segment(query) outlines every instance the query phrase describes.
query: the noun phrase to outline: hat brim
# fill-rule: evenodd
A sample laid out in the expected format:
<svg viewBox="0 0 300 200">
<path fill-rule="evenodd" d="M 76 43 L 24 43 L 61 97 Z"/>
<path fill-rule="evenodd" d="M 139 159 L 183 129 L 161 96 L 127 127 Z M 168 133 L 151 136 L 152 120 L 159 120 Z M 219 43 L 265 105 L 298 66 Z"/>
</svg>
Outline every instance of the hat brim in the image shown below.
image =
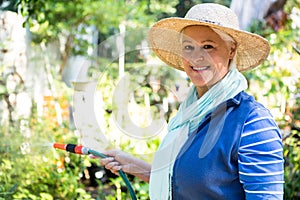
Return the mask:
<svg viewBox="0 0 300 200">
<path fill-rule="evenodd" d="M 267 40 L 260 36 L 249 32 L 226 27 L 211 23 L 194 20 L 187 19 L 183 18 L 171 17 L 159 21 L 151 27 L 148 34 L 148 38 L 150 47 L 155 54 L 164 62 L 169 65 L 175 68 L 180 70 L 184 70 L 182 64 L 180 37 L 181 32 L 184 28 L 188 26 L 199 25 L 207 26 L 213 28 L 218 29 L 228 34 L 236 41 L 237 45 L 236 57 L 237 67 L 239 71 L 246 71 L 252 69 L 256 67 L 260 64 L 268 57 L 270 50 L 270 46 Z"/>
</svg>

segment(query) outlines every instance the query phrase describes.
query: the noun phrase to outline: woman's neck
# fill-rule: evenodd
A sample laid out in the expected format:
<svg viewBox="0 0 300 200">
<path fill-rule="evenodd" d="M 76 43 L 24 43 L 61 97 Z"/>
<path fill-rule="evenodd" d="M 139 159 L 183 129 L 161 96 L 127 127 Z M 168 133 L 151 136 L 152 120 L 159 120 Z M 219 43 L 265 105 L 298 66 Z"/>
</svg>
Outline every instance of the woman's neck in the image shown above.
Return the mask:
<svg viewBox="0 0 300 200">
<path fill-rule="evenodd" d="M 197 93 L 198 97 L 198 99 L 202 97 L 208 90 L 208 87 L 198 87 L 196 86 Z"/>
</svg>

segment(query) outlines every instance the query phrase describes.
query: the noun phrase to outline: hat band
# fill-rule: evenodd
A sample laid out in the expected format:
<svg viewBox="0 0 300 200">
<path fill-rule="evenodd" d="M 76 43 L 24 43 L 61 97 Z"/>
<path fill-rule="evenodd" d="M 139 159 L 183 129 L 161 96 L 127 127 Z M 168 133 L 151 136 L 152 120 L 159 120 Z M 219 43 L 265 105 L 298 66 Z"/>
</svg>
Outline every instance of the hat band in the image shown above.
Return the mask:
<svg viewBox="0 0 300 200">
<path fill-rule="evenodd" d="M 195 20 L 199 20 L 197 21 L 209 23 L 221 26 L 224 26 L 219 22 L 217 22 L 202 18 L 193 18 L 195 19 L 191 18 L 189 19 Z"/>
</svg>

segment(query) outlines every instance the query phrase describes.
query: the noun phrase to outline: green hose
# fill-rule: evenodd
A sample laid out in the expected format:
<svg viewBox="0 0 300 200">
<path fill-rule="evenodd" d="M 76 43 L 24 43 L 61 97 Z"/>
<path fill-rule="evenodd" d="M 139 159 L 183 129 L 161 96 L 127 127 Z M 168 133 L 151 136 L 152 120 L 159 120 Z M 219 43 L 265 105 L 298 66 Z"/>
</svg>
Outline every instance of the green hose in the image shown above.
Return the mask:
<svg viewBox="0 0 300 200">
<path fill-rule="evenodd" d="M 119 170 L 119 174 L 125 183 L 125 184 L 129 191 L 131 196 L 132 200 L 136 200 L 137 199 L 134 191 L 127 177 L 123 171 L 121 170 Z M 91 149 L 89 149 L 88 152 L 89 153 L 102 158 L 107 158 L 107 156 L 101 153 Z"/>
</svg>

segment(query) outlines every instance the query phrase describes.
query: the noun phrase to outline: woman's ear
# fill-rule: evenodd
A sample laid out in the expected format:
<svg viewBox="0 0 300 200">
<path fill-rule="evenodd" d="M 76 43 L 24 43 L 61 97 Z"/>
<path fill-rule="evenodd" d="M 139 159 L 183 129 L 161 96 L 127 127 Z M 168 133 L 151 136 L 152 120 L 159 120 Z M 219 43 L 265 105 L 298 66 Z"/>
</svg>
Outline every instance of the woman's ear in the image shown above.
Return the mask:
<svg viewBox="0 0 300 200">
<path fill-rule="evenodd" d="M 236 51 L 236 44 L 232 42 L 231 42 L 230 47 L 229 51 L 230 49 L 229 55 L 229 59 L 233 59 L 234 55 L 235 57 Z"/>
</svg>

